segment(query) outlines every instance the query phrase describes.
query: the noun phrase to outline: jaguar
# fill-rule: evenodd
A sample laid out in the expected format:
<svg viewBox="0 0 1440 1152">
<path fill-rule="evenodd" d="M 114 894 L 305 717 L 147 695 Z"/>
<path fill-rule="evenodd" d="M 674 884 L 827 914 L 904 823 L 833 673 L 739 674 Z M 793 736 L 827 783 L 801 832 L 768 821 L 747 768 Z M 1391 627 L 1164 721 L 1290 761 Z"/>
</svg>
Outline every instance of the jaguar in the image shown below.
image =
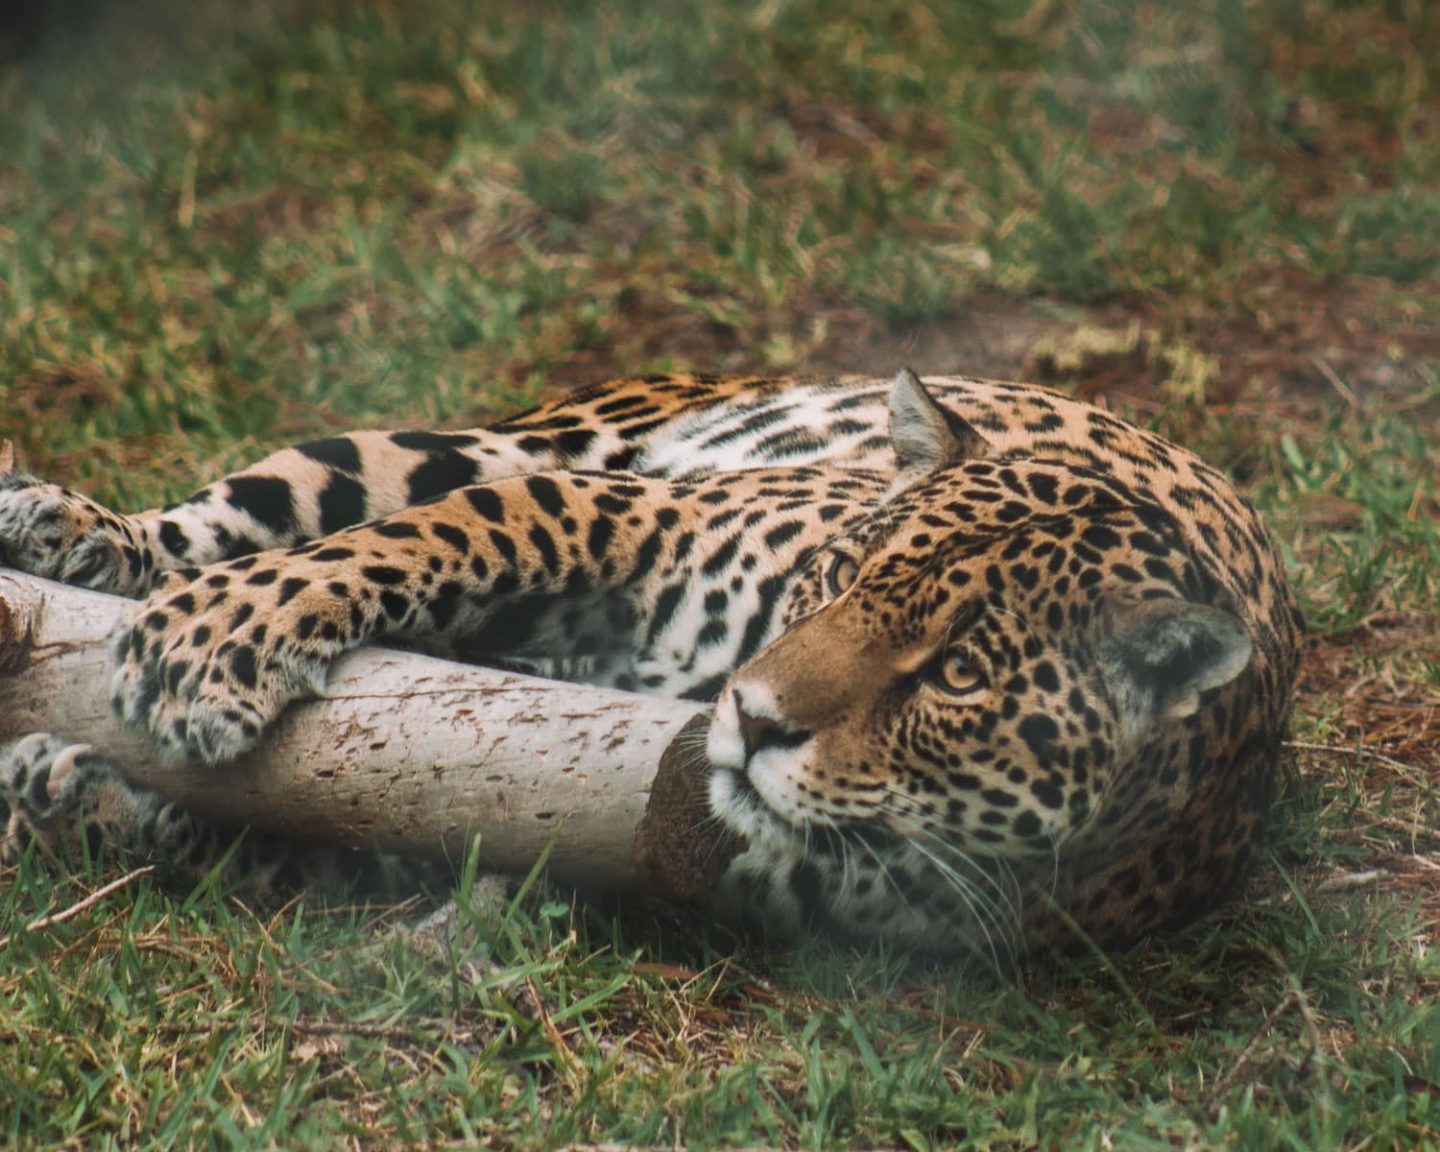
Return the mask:
<svg viewBox="0 0 1440 1152">
<path fill-rule="evenodd" d="M 0 563 L 141 600 L 114 639 L 113 707 L 164 755 L 212 772 L 255 745 L 288 703 L 313 694 L 340 653 L 377 640 L 633 691 L 714 702 L 706 740 L 711 814 L 744 843 L 721 883 L 721 902 L 782 933 L 818 931 L 929 949 L 982 951 L 1076 942 L 1111 949 L 1190 922 L 1234 893 L 1261 842 L 1304 626 L 1267 529 L 1226 477 L 1184 449 L 1105 410 L 1038 386 L 954 377 L 919 378 L 907 369 L 893 379 L 656 375 L 609 381 L 471 431 L 362 431 L 292 446 L 164 508 L 120 515 L 75 492 L 17 473 L 0 477 Z M 197 875 L 220 864 L 259 887 L 292 882 L 321 889 L 358 880 L 365 867 L 320 846 L 240 836 L 127 783 L 103 753 L 35 733 L 0 753 L 1 854 L 11 861 L 32 842 L 61 855 L 104 842 Z"/>
</svg>

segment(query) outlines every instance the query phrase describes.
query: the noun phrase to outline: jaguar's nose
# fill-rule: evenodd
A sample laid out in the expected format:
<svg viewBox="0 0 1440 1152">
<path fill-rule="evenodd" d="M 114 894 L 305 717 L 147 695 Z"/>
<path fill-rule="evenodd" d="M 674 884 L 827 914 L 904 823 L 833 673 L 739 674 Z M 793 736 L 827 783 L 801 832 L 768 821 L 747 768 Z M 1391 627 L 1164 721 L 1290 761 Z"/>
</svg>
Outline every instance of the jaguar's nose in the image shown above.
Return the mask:
<svg viewBox="0 0 1440 1152">
<path fill-rule="evenodd" d="M 767 749 L 800 747 L 810 739 L 811 735 L 809 731 L 797 728 L 779 717 L 756 705 L 747 706 L 740 690 L 736 689 L 733 693 L 738 728 L 747 762 L 759 752 Z"/>
</svg>

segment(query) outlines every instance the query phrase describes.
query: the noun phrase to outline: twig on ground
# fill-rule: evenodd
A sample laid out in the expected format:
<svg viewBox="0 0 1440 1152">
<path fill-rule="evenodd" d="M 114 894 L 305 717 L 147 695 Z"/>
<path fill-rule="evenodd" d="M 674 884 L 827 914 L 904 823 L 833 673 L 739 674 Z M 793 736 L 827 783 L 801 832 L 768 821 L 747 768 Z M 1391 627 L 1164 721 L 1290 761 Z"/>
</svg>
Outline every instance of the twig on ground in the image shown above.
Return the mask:
<svg viewBox="0 0 1440 1152">
<path fill-rule="evenodd" d="M 26 925 L 24 931 L 30 933 L 41 931 L 72 919 L 98 903 L 108 896 L 155 870 L 155 865 L 147 865 L 136 869 L 119 878 L 104 885 L 81 900 L 57 913 L 49 914 L 33 920 Z M 12 936 L 0 937 L 0 951 L 10 943 Z"/>
<path fill-rule="evenodd" d="M 1394 759 L 1376 751 L 1360 746 L 1336 745 L 1292 740 L 1284 742 L 1283 746 L 1292 749 L 1352 756 L 1359 759 L 1371 759 L 1397 769 L 1413 773 L 1419 773 L 1423 770 L 1418 766 Z"/>
</svg>

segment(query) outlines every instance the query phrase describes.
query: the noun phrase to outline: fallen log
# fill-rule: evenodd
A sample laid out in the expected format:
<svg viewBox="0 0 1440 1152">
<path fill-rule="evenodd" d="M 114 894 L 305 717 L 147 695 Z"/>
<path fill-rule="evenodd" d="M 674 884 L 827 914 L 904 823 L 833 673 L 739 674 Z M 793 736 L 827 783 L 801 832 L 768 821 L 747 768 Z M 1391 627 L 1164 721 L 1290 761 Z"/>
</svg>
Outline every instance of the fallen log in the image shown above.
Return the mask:
<svg viewBox="0 0 1440 1152">
<path fill-rule="evenodd" d="M 322 696 L 287 709 L 261 747 L 231 765 L 165 764 L 112 714 L 109 704 L 111 661 L 106 638 L 134 602 L 8 571 L 0 573 L 0 741 L 33 731 L 49 731 L 109 752 L 132 782 L 157 790 L 203 816 L 307 840 L 366 846 L 413 855 L 459 859 L 478 835 L 482 868 L 524 873 L 549 849 L 548 870 L 558 881 L 604 890 L 646 889 L 670 897 L 703 897 L 739 847 L 705 819 L 702 709 L 695 704 L 545 680 L 375 646 L 352 653 L 335 663 Z"/>
</svg>

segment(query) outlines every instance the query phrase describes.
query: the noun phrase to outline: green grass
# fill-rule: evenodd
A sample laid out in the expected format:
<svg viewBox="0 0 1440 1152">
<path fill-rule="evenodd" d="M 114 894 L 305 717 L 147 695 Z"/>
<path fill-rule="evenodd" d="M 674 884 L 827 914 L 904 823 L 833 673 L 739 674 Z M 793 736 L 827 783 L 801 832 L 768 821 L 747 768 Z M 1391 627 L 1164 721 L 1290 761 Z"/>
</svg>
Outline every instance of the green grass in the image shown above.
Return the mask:
<svg viewBox="0 0 1440 1152">
<path fill-rule="evenodd" d="M 415 922 L 414 911 L 248 910 L 211 891 L 169 894 L 142 877 L 60 924 L 25 926 L 82 900 L 104 880 L 23 862 L 0 895 L 0 1140 L 34 1147 L 638 1143 L 670 1146 L 1411 1148 L 1440 1146 L 1440 973 L 1435 962 L 1440 673 L 1439 437 L 1440 15 L 1422 0 L 1206 0 L 1184 5 L 1019 0 L 721 3 L 318 5 L 306 16 L 278 0 L 234 12 L 148 5 L 0 68 L 0 436 L 15 440 L 27 468 L 130 508 L 170 499 L 275 445 L 349 426 L 463 425 L 613 372 L 662 368 L 968 371 L 1041 379 L 1105 401 L 1228 467 L 1273 523 L 1313 626 L 1277 836 L 1245 902 L 1180 941 L 1158 941 L 1100 967 L 1036 967 L 999 986 L 884 954 L 757 953 L 692 917 L 571 906 L 563 892 L 534 890 L 463 949 L 387 929 Z"/>
</svg>

